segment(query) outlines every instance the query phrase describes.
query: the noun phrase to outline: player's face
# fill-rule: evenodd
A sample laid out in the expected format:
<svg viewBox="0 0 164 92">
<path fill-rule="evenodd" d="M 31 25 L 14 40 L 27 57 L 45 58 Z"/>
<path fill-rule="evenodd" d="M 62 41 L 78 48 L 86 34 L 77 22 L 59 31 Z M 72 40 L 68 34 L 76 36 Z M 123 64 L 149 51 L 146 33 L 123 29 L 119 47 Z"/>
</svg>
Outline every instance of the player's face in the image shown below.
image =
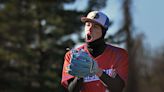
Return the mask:
<svg viewBox="0 0 164 92">
<path fill-rule="evenodd" d="M 86 22 L 85 25 L 85 38 L 86 42 L 91 42 L 97 40 L 95 39 L 99 39 L 102 35 L 102 30 L 101 26 L 95 23 L 90 22 Z"/>
</svg>

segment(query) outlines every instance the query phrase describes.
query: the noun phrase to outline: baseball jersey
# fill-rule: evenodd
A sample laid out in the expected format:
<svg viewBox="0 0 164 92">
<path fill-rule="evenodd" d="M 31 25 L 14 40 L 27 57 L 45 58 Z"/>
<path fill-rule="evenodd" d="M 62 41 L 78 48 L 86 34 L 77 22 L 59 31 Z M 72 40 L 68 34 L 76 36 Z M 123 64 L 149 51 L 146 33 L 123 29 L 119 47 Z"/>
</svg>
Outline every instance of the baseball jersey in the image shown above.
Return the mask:
<svg viewBox="0 0 164 92">
<path fill-rule="evenodd" d="M 84 44 L 78 48 L 76 49 L 83 49 L 89 54 L 91 58 L 93 58 L 100 68 L 103 69 L 104 72 L 110 76 L 112 72 L 111 73 L 112 69 L 115 69 L 117 74 L 124 80 L 125 84 L 127 83 L 128 73 L 128 55 L 126 50 L 110 45 L 107 45 L 107 46 L 102 54 L 96 57 L 97 58 L 92 57 L 92 56 L 89 52 L 87 48 L 86 44 Z M 84 78 L 84 83 L 83 81 L 82 87 L 80 92 L 106 92 L 107 90 L 106 86 L 104 85 L 96 75 L 92 76 L 89 76 Z M 63 66 L 62 77 L 61 84 L 65 87 L 67 88 L 68 84 L 68 80 L 72 78 L 74 78 L 74 76 L 70 75 L 67 73 L 66 72 L 66 68 L 70 63 L 71 56 L 71 52 L 69 51 L 68 51 L 65 56 L 65 58 Z"/>
</svg>

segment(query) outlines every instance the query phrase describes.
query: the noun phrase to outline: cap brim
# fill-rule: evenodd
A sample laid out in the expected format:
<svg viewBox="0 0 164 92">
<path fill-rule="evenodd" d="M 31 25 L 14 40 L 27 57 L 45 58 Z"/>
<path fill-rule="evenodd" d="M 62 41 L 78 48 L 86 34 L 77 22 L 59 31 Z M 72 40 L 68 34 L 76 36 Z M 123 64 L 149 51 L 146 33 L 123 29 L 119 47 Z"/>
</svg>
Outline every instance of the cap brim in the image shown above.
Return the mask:
<svg viewBox="0 0 164 92">
<path fill-rule="evenodd" d="M 81 17 L 81 21 L 85 23 L 86 22 L 92 22 L 97 24 L 101 26 L 106 29 L 105 27 L 96 21 L 92 19 L 85 17 Z"/>
</svg>

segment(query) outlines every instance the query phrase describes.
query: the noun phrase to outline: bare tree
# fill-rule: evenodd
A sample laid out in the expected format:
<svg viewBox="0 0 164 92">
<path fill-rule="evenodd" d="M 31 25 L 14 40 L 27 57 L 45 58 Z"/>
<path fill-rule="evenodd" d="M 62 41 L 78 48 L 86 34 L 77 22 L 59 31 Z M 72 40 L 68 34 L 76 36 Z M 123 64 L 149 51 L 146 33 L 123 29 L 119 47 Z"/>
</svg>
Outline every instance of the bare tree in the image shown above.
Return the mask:
<svg viewBox="0 0 164 92">
<path fill-rule="evenodd" d="M 140 41 L 139 40 L 141 39 L 134 39 L 132 35 L 134 33 L 132 33 L 134 29 L 133 28 L 132 11 L 131 13 L 132 5 L 132 0 L 123 0 L 122 3 L 123 18 L 122 25 L 118 31 L 113 35 L 109 36 L 109 39 L 112 43 L 119 44 L 125 43 L 127 51 L 128 51 L 129 57 L 129 77 L 128 86 L 126 90 L 128 91 L 126 92 L 137 92 L 138 87 L 137 86 L 138 82 L 137 84 L 137 74 L 138 76 L 136 69 L 136 53 L 137 55 L 136 51 L 139 46 L 140 45 L 141 45 Z"/>
</svg>

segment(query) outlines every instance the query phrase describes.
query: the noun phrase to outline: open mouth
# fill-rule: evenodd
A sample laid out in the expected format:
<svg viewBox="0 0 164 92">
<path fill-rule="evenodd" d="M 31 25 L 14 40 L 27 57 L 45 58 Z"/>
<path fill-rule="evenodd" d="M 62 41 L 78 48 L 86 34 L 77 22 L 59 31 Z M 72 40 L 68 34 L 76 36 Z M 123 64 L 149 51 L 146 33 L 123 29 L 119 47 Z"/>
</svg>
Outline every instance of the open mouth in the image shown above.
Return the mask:
<svg viewBox="0 0 164 92">
<path fill-rule="evenodd" d="M 90 35 L 92 34 L 87 34 L 86 40 L 89 42 L 93 40 L 91 39 L 94 38 Z"/>
<path fill-rule="evenodd" d="M 87 40 L 91 40 L 91 35 L 89 34 L 87 34 Z"/>
</svg>

